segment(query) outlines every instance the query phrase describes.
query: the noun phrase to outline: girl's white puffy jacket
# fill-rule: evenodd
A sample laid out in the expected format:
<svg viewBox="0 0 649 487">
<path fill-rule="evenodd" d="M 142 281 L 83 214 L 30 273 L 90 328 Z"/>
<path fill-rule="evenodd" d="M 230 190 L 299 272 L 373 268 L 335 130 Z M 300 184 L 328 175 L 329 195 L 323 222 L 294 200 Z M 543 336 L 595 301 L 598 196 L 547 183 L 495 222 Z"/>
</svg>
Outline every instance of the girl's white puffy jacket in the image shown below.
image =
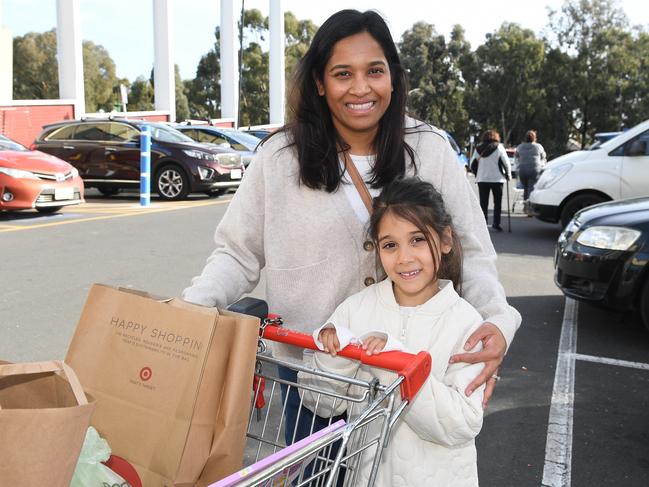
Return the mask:
<svg viewBox="0 0 649 487">
<path fill-rule="evenodd" d="M 346 299 L 335 311 L 328 322 L 335 326 L 349 328 L 356 337 L 372 332 L 385 332 L 393 339 L 399 340 L 408 352 L 428 351 L 432 358 L 432 371 L 427 381 L 393 428 L 389 446 L 383 453 L 376 487 L 417 486 L 438 487 L 473 487 L 478 485 L 476 452 L 474 440 L 481 428 L 483 416 L 482 402 L 484 388 L 477 389 L 469 398 L 464 395 L 465 388 L 481 371 L 483 364 L 447 364 L 451 355 L 462 352 L 467 338 L 483 321 L 479 313 L 456 293 L 450 281 L 440 281 L 440 292 L 404 319 L 392 292 L 392 281 L 386 279 Z M 375 377 L 383 384 L 390 384 L 397 377 L 394 373 L 370 367 L 339 357 L 334 357 L 317 351 L 311 358 L 314 368 L 368 381 Z M 340 414 L 346 409 L 346 404 L 329 400 L 323 394 L 319 399 L 315 393 L 301 389 L 304 405 L 314 412 L 317 400 L 318 407 L 317 414 L 324 417 Z M 339 394 L 354 394 L 354 385 L 348 391 L 344 384 L 300 373 L 300 382 L 329 390 Z M 365 460 L 361 471 L 362 479 L 367 477 L 371 462 Z M 353 420 L 359 411 L 356 406 L 348 420 Z M 316 341 L 319 329 L 313 334 Z"/>
</svg>

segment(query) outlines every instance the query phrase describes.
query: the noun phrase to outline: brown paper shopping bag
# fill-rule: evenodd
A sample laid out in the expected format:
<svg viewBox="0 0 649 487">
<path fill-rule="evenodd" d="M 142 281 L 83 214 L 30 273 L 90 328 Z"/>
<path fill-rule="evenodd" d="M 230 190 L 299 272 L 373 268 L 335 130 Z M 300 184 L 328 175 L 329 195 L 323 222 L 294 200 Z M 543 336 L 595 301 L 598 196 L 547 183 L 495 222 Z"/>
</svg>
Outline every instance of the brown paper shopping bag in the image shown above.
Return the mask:
<svg viewBox="0 0 649 487">
<path fill-rule="evenodd" d="M 205 485 L 240 468 L 242 463 L 257 342 L 259 319 L 190 304 L 178 299 L 159 300 L 139 291 L 126 290 L 95 284 L 91 289 L 65 360 L 74 367 L 84 388 L 97 399 L 97 408 L 91 423 L 108 442 L 113 452 L 133 464 L 146 487 Z"/>
<path fill-rule="evenodd" d="M 69 487 L 95 404 L 93 400 L 86 397 L 73 370 L 61 361 L 32 363 L 0 364 L 0 486 L 40 487 Z"/>
</svg>

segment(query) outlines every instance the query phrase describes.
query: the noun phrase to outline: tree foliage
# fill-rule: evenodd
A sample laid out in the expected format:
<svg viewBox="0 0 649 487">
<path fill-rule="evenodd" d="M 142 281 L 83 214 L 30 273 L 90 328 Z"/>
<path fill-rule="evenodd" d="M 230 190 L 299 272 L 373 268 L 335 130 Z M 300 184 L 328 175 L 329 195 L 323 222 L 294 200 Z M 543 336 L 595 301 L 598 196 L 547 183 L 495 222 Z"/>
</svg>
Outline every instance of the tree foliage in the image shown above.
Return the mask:
<svg viewBox="0 0 649 487">
<path fill-rule="evenodd" d="M 468 115 L 464 105 L 464 82 L 459 61 L 470 52 L 470 45 L 464 38 L 464 32 L 461 26 L 455 25 L 448 44 L 443 35 L 437 34 L 433 25 L 422 22 L 418 22 L 409 30 L 404 33 L 399 46 L 403 65 L 408 74 L 410 88 L 408 109 L 410 114 L 420 119 L 444 128 L 460 139 L 464 139 L 468 131 Z"/>
<path fill-rule="evenodd" d="M 511 23 L 504 23 L 495 33 L 487 34 L 485 43 L 477 48 L 473 55 L 464 60 L 464 73 L 467 83 L 467 107 L 473 120 L 481 129 L 496 128 L 500 132 L 502 140 L 513 144 L 518 142 L 529 125 L 534 125 L 542 105 L 543 91 L 540 81 L 545 53 L 545 43 L 538 39 L 532 31 Z"/>
<path fill-rule="evenodd" d="M 550 87 L 557 97 L 553 100 L 561 117 L 568 123 L 571 131 L 578 139 L 583 148 L 595 131 L 620 129 L 625 124 L 624 97 L 634 83 L 628 72 L 637 62 L 634 58 L 634 40 L 629 31 L 626 16 L 611 0 L 567 0 L 559 10 L 550 13 L 550 31 L 554 38 L 550 40 L 553 50 L 550 57 L 552 67 L 570 75 L 562 75 L 550 80 Z"/>
<path fill-rule="evenodd" d="M 472 50 L 460 25 L 455 26 L 448 37 L 438 34 L 432 24 L 418 22 L 405 32 L 398 43 L 403 64 L 407 71 L 410 90 L 408 108 L 411 114 L 451 132 L 463 146 L 470 137 L 488 128 L 497 128 L 506 144 L 517 145 L 528 129 L 536 129 L 549 155 L 563 154 L 570 139 L 583 146 L 590 144 L 594 132 L 620 130 L 646 120 L 649 109 L 649 33 L 639 27 L 631 28 L 616 0 L 566 0 L 559 10 L 551 11 L 544 37 L 537 37 L 533 32 L 518 25 L 505 22 L 494 32 L 487 34 L 483 44 Z M 245 10 L 241 30 L 240 125 L 252 125 L 269 123 L 269 90 L 268 19 L 258 9 Z M 56 57 L 56 32 L 52 30 L 44 33 L 30 33 L 14 38 L 14 99 L 58 98 L 58 77 Z M 119 100 L 119 83 L 130 85 L 129 106 L 130 111 L 153 109 L 153 80 L 141 76 L 131 83 L 116 78 L 114 63 L 104 48 L 89 41 L 83 41 L 86 105 L 88 111 L 111 110 Z M 209 119 L 221 115 L 220 29 L 216 27 L 213 47 L 199 60 L 194 78 L 182 81 L 176 65 L 176 119 L 192 118 Z M 308 47 L 318 27 L 311 20 L 298 20 L 292 12 L 284 14 L 286 75 L 288 80 Z"/>
</svg>

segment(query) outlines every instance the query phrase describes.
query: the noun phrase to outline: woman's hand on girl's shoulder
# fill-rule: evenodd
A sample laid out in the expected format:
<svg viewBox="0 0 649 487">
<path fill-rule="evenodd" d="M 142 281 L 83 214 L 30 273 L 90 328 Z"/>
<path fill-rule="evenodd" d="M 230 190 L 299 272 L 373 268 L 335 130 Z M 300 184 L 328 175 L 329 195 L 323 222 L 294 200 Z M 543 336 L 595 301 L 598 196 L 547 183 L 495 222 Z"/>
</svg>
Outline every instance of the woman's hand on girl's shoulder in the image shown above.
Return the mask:
<svg viewBox="0 0 649 487">
<path fill-rule="evenodd" d="M 336 329 L 332 327 L 321 329 L 317 339 L 322 343 L 325 352 L 328 353 L 334 358 L 339 350 L 340 352 L 340 343 L 337 334 Z"/>
<path fill-rule="evenodd" d="M 489 322 L 484 322 L 479 328 L 472 333 L 465 345 L 465 350 L 471 350 L 478 342 L 482 342 L 483 346 L 482 350 L 478 352 L 470 352 L 453 355 L 450 359 L 448 363 L 456 363 L 460 362 L 469 363 L 484 363 L 485 366 L 482 371 L 467 387 L 465 391 L 466 396 L 470 396 L 475 389 L 486 383 L 483 401 L 483 406 L 485 408 L 493 392 L 497 378 L 497 371 L 504 358 L 507 348 L 507 344 L 503 334 L 497 326 Z"/>
</svg>

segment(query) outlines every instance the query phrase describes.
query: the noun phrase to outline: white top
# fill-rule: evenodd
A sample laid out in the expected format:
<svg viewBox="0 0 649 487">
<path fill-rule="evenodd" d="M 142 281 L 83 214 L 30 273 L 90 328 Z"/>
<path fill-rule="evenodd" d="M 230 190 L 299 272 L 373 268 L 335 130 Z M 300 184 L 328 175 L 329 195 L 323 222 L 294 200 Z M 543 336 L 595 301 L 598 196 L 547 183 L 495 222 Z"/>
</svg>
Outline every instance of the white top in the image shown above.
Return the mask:
<svg viewBox="0 0 649 487">
<path fill-rule="evenodd" d="M 415 354 L 422 350 L 428 351 L 432 358 L 432 369 L 429 377 L 394 427 L 388 447 L 383 453 L 376 483 L 377 487 L 407 486 L 456 487 L 478 487 L 476 451 L 474 441 L 482 426 L 483 412 L 482 404 L 484 385 L 469 397 L 465 397 L 464 390 L 483 368 L 483 364 L 447 363 L 451 355 L 461 352 L 466 339 L 482 322 L 480 315 L 471 305 L 457 295 L 450 281 L 440 280 L 440 291 L 411 314 L 404 326 L 399 306 L 395 300 L 391 281 L 387 279 L 350 297 L 341 304 L 327 321 L 337 328 L 346 327 L 355 338 L 381 331 L 392 338 L 401 335 L 404 350 Z M 317 369 L 367 381 L 378 378 L 381 384 L 388 385 L 397 377 L 394 373 L 368 366 L 343 358 L 318 352 L 309 357 L 311 366 Z M 346 408 L 352 421 L 359 413 L 359 407 L 349 408 L 346 402 L 300 388 L 300 392 L 306 407 L 314 411 L 317 402 L 317 414 L 324 417 L 341 414 Z M 361 391 L 354 386 L 299 372 L 298 379 L 301 383 L 341 395 L 348 394 L 355 396 Z M 359 485 L 364 483 L 371 466 L 368 461 L 361 466 Z M 367 437 L 372 437 L 373 429 Z"/>
<path fill-rule="evenodd" d="M 369 219 L 369 213 L 358 192 L 347 172 L 343 179 L 344 183 L 343 188 L 349 202 L 360 221 L 366 223 Z M 350 154 L 351 159 L 358 171 L 361 177 L 366 184 L 372 198 L 379 195 L 381 189 L 373 188 L 368 183 L 371 179 L 371 172 L 375 159 L 375 155 L 363 156 Z M 344 166 L 344 161 L 341 160 L 341 164 Z"/>
<path fill-rule="evenodd" d="M 498 144 L 498 148 L 486 157 L 480 157 L 476 150 L 472 159 L 473 160 L 479 157 L 477 174 L 475 179 L 477 183 L 485 182 L 504 183 L 506 180 L 500 170 L 498 162 L 499 158 L 503 161 L 511 180 L 511 169 L 508 155 L 502 144 Z"/>
</svg>

